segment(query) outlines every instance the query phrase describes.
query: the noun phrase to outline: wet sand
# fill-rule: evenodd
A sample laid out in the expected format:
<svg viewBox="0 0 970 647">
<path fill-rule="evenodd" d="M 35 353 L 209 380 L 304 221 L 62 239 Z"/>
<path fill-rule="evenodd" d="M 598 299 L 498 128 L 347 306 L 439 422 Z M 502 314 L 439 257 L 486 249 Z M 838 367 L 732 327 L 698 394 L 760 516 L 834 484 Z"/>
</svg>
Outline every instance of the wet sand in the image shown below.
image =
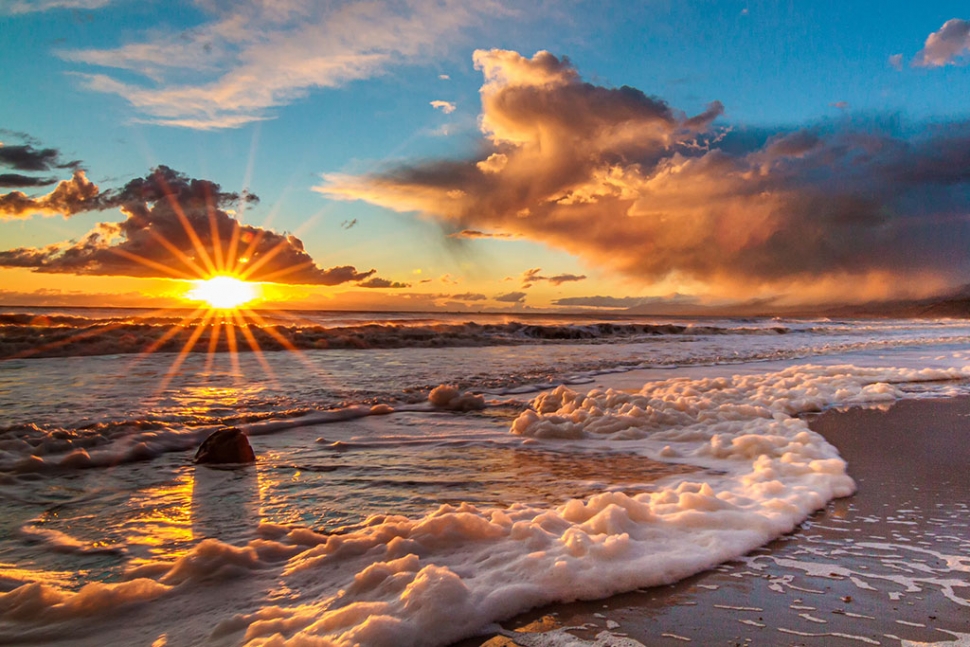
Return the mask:
<svg viewBox="0 0 970 647">
<path fill-rule="evenodd" d="M 859 488 L 855 495 L 832 502 L 793 532 L 740 559 L 669 586 L 646 589 L 597 601 L 552 605 L 517 616 L 483 636 L 458 643 L 455 647 L 497 647 L 555 645 L 637 646 L 691 643 L 705 645 L 942 645 L 970 647 L 970 398 L 901 401 L 887 410 L 855 410 L 825 413 L 810 420 L 812 427 L 840 449 Z"/>
</svg>

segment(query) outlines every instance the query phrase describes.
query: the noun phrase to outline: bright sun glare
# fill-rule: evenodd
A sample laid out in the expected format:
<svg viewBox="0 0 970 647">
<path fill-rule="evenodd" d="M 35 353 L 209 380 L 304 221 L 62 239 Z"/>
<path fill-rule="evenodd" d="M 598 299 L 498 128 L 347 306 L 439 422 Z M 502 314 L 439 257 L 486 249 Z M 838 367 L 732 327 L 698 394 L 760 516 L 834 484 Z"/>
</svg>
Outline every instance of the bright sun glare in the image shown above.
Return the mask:
<svg viewBox="0 0 970 647">
<path fill-rule="evenodd" d="M 193 281 L 195 287 L 186 294 L 188 299 L 206 302 L 211 307 L 215 309 L 235 309 L 255 299 L 257 295 L 254 285 L 230 276 L 216 276 L 205 280 Z"/>
</svg>

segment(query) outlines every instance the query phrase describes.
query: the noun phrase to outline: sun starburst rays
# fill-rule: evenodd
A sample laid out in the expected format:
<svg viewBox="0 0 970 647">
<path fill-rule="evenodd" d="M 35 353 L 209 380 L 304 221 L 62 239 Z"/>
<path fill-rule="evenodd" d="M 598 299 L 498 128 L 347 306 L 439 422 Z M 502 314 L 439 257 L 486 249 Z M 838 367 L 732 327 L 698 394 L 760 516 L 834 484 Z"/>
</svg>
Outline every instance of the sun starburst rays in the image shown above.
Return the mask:
<svg viewBox="0 0 970 647">
<path fill-rule="evenodd" d="M 164 200 L 176 216 L 185 238 L 182 243 L 158 230 L 148 229 L 153 241 L 168 253 L 168 261 L 153 254 L 144 256 L 125 249 L 110 248 L 128 262 L 136 263 L 152 273 L 190 284 L 180 297 L 192 308 L 166 329 L 159 331 L 132 360 L 129 370 L 156 353 L 174 351 L 173 344 L 181 345 L 155 391 L 156 396 L 166 392 L 192 353 L 206 353 L 203 375 L 212 376 L 217 354 L 228 353 L 235 382 L 242 379 L 240 352 L 249 351 L 272 383 L 277 381 L 272 367 L 260 343 L 272 340 L 271 348 L 289 351 L 315 374 L 320 371 L 266 316 L 287 316 L 282 312 L 266 309 L 260 314 L 252 308 L 262 297 L 260 284 L 278 281 L 306 269 L 306 264 L 297 263 L 281 267 L 270 265 L 286 247 L 286 239 L 267 249 L 261 249 L 265 230 L 249 233 L 235 217 L 230 229 L 220 225 L 217 202 L 212 195 L 205 196 L 205 225 L 188 216 L 177 193 L 159 173 L 156 178 L 162 190 L 159 200 Z M 63 339 L 27 350 L 14 357 L 28 357 L 123 327 L 133 321 L 127 320 L 80 331 Z M 170 316 L 177 311 L 161 309 L 150 313 L 147 317 Z M 208 230 L 196 231 L 196 225 Z"/>
</svg>

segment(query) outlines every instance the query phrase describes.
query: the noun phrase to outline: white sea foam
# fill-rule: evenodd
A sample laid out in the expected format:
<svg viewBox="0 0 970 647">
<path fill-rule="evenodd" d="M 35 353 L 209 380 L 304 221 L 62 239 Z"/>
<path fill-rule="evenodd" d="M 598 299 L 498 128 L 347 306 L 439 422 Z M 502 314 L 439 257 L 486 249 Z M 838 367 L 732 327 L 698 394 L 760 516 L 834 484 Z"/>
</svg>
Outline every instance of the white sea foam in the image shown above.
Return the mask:
<svg viewBox="0 0 970 647">
<path fill-rule="evenodd" d="M 512 432 L 535 442 L 604 445 L 653 459 L 673 457 L 706 470 L 664 479 L 647 492 L 606 491 L 549 508 L 516 504 L 504 509 L 445 505 L 424 517 L 376 516 L 347 534 L 322 535 L 301 527 L 264 526 L 258 538 L 239 548 L 208 538 L 174 562 L 148 562 L 129 572 L 127 582 L 89 585 L 75 594 L 37 582 L 0 595 L 0 639 L 40 631 L 42 621 L 107 622 L 97 640 L 167 637 L 169 644 L 190 644 L 205 639 L 255 645 L 445 645 L 515 613 L 547 602 L 600 598 L 618 592 L 672 582 L 738 556 L 790 530 L 831 499 L 853 493 L 854 485 L 838 452 L 797 415 L 833 407 L 887 403 L 905 395 L 902 384 L 967 379 L 970 369 L 865 369 L 848 366 L 797 366 L 775 373 L 724 378 L 675 379 L 649 383 L 636 393 L 596 389 L 584 395 L 562 387 L 541 395 L 512 423 Z M 121 601 L 153 601 L 148 612 L 114 624 L 107 618 Z M 204 622 L 183 626 L 178 623 L 187 606 Z"/>
</svg>

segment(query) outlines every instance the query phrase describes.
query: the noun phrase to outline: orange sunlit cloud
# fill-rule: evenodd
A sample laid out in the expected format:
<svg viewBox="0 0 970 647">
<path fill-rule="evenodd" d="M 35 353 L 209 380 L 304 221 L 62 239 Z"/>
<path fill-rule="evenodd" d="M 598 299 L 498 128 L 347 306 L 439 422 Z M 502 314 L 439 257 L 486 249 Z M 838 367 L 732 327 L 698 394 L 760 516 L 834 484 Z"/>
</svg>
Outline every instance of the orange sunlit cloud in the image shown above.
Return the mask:
<svg viewBox="0 0 970 647">
<path fill-rule="evenodd" d="M 667 282 L 702 285 L 714 295 L 747 298 L 794 294 L 793 299 L 820 301 L 926 295 L 957 284 L 967 273 L 965 200 L 959 188 L 970 180 L 970 125 L 964 124 L 905 140 L 872 128 L 846 126 L 747 134 L 712 125 L 724 110 L 717 100 L 693 118 L 632 87 L 608 88 L 584 82 L 568 60 L 543 51 L 530 58 L 506 50 L 476 51 L 474 61 L 483 74 L 481 125 L 485 151 L 474 159 L 412 164 L 365 176 L 327 175 L 318 190 L 331 198 L 366 201 L 398 211 L 418 211 L 438 220 L 456 232 L 488 231 L 492 235 L 517 235 L 571 252 L 591 267 L 616 270 L 643 286 Z"/>
<path fill-rule="evenodd" d="M 315 264 L 299 238 L 239 222 L 226 211 L 240 202 L 256 202 L 254 195 L 223 192 L 217 183 L 189 178 L 165 166 L 160 166 L 149 176 L 131 181 L 120 189 L 101 192 L 94 184 L 80 203 L 60 208 L 66 213 L 117 208 L 128 218 L 120 223 L 100 223 L 78 241 L 57 243 L 41 248 L 19 248 L 0 252 L 0 267 L 29 269 L 36 273 L 167 278 L 190 280 L 207 279 L 215 275 L 232 274 L 243 280 L 326 286 L 372 281 L 374 287 L 399 287 L 403 285 L 375 276 L 376 270 L 359 271 L 350 265 L 322 269 Z"/>
</svg>

